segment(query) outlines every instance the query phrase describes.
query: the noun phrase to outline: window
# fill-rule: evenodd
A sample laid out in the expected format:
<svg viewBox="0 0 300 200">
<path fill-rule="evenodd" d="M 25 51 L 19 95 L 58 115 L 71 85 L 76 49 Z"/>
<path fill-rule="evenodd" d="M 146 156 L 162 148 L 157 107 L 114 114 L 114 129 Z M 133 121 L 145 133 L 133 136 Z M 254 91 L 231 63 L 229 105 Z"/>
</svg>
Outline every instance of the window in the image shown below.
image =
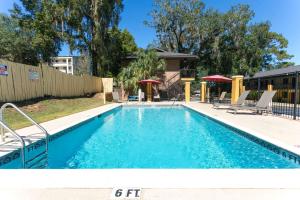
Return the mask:
<svg viewBox="0 0 300 200">
<path fill-rule="evenodd" d="M 283 85 L 287 85 L 289 82 L 288 78 L 283 78 Z"/>
<path fill-rule="evenodd" d="M 292 87 L 295 88 L 296 86 L 296 78 L 294 78 L 296 77 L 292 78 Z"/>
<path fill-rule="evenodd" d="M 288 92 L 283 92 L 282 96 L 283 94 L 283 98 L 288 98 Z"/>
</svg>

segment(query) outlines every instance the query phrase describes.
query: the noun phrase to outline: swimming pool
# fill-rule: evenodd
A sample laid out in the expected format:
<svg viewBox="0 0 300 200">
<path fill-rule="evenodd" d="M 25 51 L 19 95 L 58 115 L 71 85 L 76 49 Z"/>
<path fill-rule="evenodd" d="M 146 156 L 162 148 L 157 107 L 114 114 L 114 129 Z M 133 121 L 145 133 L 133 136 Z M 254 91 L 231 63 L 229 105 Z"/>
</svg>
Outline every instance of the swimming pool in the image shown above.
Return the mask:
<svg viewBox="0 0 300 200">
<path fill-rule="evenodd" d="M 238 131 L 182 106 L 175 106 L 171 107 L 163 106 L 131 106 L 117 108 L 101 115 L 70 129 L 64 131 L 61 137 L 53 138 L 49 144 L 49 168 L 69 168 L 76 169 L 80 168 L 97 169 L 128 168 L 197 168 L 201 169 L 214 168 L 299 168 L 299 165 L 250 140 Z"/>
</svg>

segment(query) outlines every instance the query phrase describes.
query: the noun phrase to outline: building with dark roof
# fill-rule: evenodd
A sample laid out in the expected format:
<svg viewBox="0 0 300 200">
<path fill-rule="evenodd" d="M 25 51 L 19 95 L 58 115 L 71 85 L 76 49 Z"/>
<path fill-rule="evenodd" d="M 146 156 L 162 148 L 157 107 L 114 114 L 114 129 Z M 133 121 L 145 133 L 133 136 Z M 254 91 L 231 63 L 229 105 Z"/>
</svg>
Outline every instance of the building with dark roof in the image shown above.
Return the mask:
<svg viewBox="0 0 300 200">
<path fill-rule="evenodd" d="M 279 76 L 284 76 L 294 74 L 298 72 L 300 72 L 300 65 L 296 65 L 298 66 L 291 66 L 283 68 L 271 70 L 269 71 L 260 72 L 256 73 L 252 78 L 249 79 L 254 79 L 263 78 Z"/>
<path fill-rule="evenodd" d="M 300 65 L 295 66 L 291 66 L 284 68 L 277 69 L 266 71 L 256 73 L 253 77 L 246 77 L 244 82 L 246 89 L 251 90 L 256 90 L 260 91 L 263 90 L 267 90 L 269 84 L 273 89 L 278 91 L 277 92 L 275 99 L 280 102 L 294 103 L 296 98 L 299 103 L 300 99 L 300 91 L 299 93 L 300 79 L 299 77 L 300 73 Z M 298 95 L 298 98 L 295 97 Z"/>
<path fill-rule="evenodd" d="M 190 76 L 194 76 L 194 71 L 189 69 L 187 65 L 188 61 L 196 60 L 198 57 L 194 55 L 189 54 L 179 53 L 169 52 L 162 49 L 156 48 L 154 48 L 159 58 L 164 59 L 166 64 L 166 68 L 164 74 L 157 75 L 160 77 L 161 84 L 159 85 L 159 89 L 161 93 L 161 96 L 167 98 L 171 98 L 177 96 L 178 94 L 183 92 L 180 83 L 182 78 L 187 78 Z M 126 57 L 127 62 L 131 62 L 130 61 L 135 59 L 138 57 L 135 55 L 131 55 Z"/>
</svg>

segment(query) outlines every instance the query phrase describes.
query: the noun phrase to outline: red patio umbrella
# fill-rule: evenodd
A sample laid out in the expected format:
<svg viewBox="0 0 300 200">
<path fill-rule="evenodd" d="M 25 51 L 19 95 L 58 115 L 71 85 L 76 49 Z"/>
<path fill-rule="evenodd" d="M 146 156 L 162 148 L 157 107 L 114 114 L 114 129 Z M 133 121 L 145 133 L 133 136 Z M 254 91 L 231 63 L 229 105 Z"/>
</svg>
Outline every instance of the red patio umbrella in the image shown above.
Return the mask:
<svg viewBox="0 0 300 200">
<path fill-rule="evenodd" d="M 145 79 L 147 80 L 143 80 L 139 81 L 139 83 L 144 84 L 149 83 L 156 84 L 160 84 L 160 81 L 155 80 L 151 79 Z"/>
<path fill-rule="evenodd" d="M 149 79 L 145 79 L 147 80 L 142 80 L 138 82 L 141 84 L 147 84 L 147 101 L 150 102 L 152 101 L 152 84 L 158 84 L 156 85 L 160 84 L 160 81 Z"/>
<path fill-rule="evenodd" d="M 210 75 L 212 76 L 208 76 L 202 77 L 203 80 L 208 81 L 222 83 L 228 83 L 232 81 L 232 79 L 219 75 Z"/>
<path fill-rule="evenodd" d="M 203 80 L 217 83 L 229 83 L 233 80 L 232 79 L 219 75 L 210 75 L 212 76 L 208 76 L 202 77 Z M 218 93 L 219 93 L 218 95 L 220 96 L 220 87 L 218 87 Z M 208 92 L 207 92 L 208 94 L 206 95 L 210 96 L 209 88 L 208 87 Z"/>
</svg>

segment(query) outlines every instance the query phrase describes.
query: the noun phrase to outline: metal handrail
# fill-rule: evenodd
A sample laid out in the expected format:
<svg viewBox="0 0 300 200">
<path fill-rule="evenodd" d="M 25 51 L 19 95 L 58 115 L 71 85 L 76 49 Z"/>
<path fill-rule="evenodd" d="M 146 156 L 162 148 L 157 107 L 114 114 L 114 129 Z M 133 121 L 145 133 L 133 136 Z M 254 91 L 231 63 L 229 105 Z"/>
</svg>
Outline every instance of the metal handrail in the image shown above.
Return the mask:
<svg viewBox="0 0 300 200">
<path fill-rule="evenodd" d="M 22 147 L 20 151 L 21 151 L 22 167 L 25 168 L 25 143 L 24 139 L 11 129 L 5 124 L 4 125 L 3 121 L 0 120 L 0 123 L 2 131 L 3 131 L 3 127 L 4 128 L 8 131 L 20 142 Z"/>
<path fill-rule="evenodd" d="M 2 105 L 0 109 L 0 121 L 2 121 L 2 123 L 0 123 L 5 125 L 3 127 L 10 131 L 11 133 L 11 130 L 14 134 L 15 137 L 16 135 L 22 139 L 19 135 L 14 132 L 14 131 L 4 124 L 3 116 L 3 112 L 5 108 L 9 106 L 14 108 L 16 110 L 27 119 L 34 125 L 40 129 L 45 136 L 45 140 L 46 152 L 48 152 L 48 141 L 49 135 L 47 131 L 41 126 L 30 117 L 26 114 L 20 109 L 15 105 L 11 103 L 6 103 Z M 3 136 L 3 129 L 1 129 L 1 133 Z M 24 164 L 25 162 L 25 153 L 24 155 Z M 25 148 L 25 144 L 24 142 L 24 146 L 23 150 Z"/>
</svg>

